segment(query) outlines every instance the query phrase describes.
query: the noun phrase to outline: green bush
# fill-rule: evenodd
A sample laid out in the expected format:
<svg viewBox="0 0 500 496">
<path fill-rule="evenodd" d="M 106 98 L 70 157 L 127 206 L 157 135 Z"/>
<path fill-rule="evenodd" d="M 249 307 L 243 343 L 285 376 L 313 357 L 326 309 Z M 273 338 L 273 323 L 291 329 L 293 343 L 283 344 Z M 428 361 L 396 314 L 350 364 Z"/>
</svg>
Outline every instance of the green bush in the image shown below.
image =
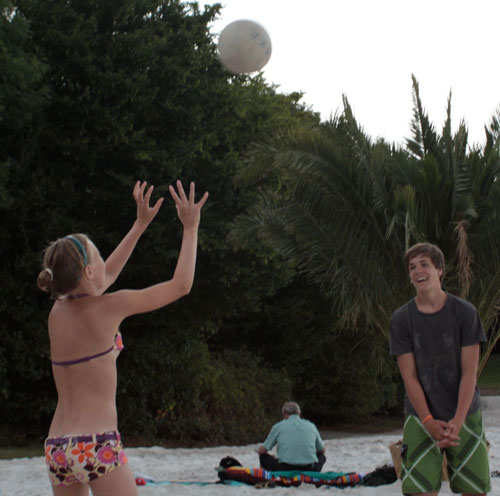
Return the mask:
<svg viewBox="0 0 500 496">
<path fill-rule="evenodd" d="M 203 341 L 190 340 L 180 343 L 169 337 L 168 342 L 158 337 L 153 341 L 148 339 L 134 343 L 134 355 L 120 363 L 120 377 L 117 399 L 120 423 L 120 427 L 128 444 L 203 445 L 222 443 L 247 443 L 262 440 L 279 414 L 282 403 L 290 397 L 291 383 L 284 373 L 270 370 L 258 358 L 247 351 L 226 351 L 212 358 L 206 345 Z"/>
<path fill-rule="evenodd" d="M 320 296 L 317 286 L 309 284 L 298 274 L 292 282 L 268 299 L 260 314 L 261 324 L 246 341 L 254 346 L 253 351 L 262 353 L 267 362 L 286 371 L 292 382 L 292 397 L 299 402 L 305 417 L 321 425 L 331 424 L 356 418 L 400 412 L 403 396 L 402 384 L 394 357 L 390 357 L 388 338 L 375 331 L 366 331 L 343 329 L 339 326 L 337 317 L 326 299 Z"/>
<path fill-rule="evenodd" d="M 291 398 L 291 381 L 283 371 L 275 371 L 254 355 L 245 350 L 235 351 L 226 350 L 215 359 L 212 364 L 213 372 L 210 378 L 209 387 L 206 392 L 204 417 L 209 421 L 211 426 L 206 435 L 213 436 L 214 442 L 228 442 L 240 444 L 263 441 L 270 428 L 280 417 L 282 404 Z"/>
<path fill-rule="evenodd" d="M 294 385 L 293 393 L 310 419 L 321 425 L 330 425 L 341 422 L 398 412 L 403 397 L 398 372 L 394 358 L 389 356 L 386 342 L 380 336 L 377 343 L 377 336 L 364 336 L 357 333 L 336 331 L 315 336 L 313 331 L 309 339 L 304 337 L 302 343 L 305 349 L 309 348 L 309 363 L 314 363 L 314 367 L 307 367 L 305 363 L 297 364 L 297 368 L 288 370 Z"/>
</svg>

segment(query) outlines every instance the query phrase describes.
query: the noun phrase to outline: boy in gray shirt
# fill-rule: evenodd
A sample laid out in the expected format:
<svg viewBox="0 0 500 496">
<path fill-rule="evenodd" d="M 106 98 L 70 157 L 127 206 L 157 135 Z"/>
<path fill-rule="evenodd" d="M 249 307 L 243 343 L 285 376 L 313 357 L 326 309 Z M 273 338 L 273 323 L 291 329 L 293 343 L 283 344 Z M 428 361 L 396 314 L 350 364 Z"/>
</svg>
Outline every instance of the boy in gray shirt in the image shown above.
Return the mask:
<svg viewBox="0 0 500 496">
<path fill-rule="evenodd" d="M 403 494 L 437 495 L 441 484 L 442 451 L 446 450 L 451 490 L 465 495 L 484 494 L 491 490 L 486 443 L 480 408 L 480 399 L 476 378 L 481 342 L 485 342 L 485 336 L 479 316 L 473 305 L 462 299 L 445 292 L 440 286 L 444 277 L 444 256 L 437 246 L 427 243 L 419 243 L 410 248 L 405 255 L 405 263 L 410 279 L 416 290 L 416 297 L 395 311 L 391 319 L 390 330 L 390 353 L 396 356 L 399 369 L 405 385 L 405 411 L 406 417 L 404 429 L 402 463 Z"/>
</svg>

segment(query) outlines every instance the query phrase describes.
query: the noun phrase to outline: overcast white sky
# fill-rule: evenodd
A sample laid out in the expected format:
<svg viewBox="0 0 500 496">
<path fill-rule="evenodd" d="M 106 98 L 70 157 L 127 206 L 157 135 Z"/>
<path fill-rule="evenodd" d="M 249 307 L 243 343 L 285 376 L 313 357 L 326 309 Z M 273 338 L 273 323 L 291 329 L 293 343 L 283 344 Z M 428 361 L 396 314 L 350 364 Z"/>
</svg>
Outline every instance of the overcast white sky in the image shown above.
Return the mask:
<svg viewBox="0 0 500 496">
<path fill-rule="evenodd" d="M 271 60 L 263 70 L 266 81 L 278 84 L 281 92 L 304 91 L 304 102 L 327 119 L 342 107 L 342 94 L 346 94 L 358 121 L 369 135 L 401 143 L 409 134 L 409 123 L 412 116 L 411 73 L 415 74 L 420 84 L 421 97 L 431 119 L 440 132 L 443 125 L 448 94 L 452 89 L 452 121 L 454 130 L 462 117 L 469 127 L 469 143 L 484 143 L 484 127 L 500 104 L 500 0 L 228 0 L 219 0 L 223 7 L 220 17 L 212 28 L 217 34 L 230 22 L 239 19 L 252 19 L 263 25 L 271 37 L 273 49 Z M 217 2 L 207 0 L 199 4 Z"/>
</svg>

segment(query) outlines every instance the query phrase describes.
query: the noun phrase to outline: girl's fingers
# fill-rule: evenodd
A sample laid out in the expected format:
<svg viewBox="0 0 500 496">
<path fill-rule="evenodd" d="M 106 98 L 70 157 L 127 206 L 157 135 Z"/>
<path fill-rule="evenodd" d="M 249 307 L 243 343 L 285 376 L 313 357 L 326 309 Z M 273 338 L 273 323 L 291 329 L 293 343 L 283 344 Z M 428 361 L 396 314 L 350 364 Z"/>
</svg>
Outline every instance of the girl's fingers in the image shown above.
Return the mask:
<svg viewBox="0 0 500 496">
<path fill-rule="evenodd" d="M 187 202 L 187 199 L 185 194 L 184 189 L 180 180 L 177 180 L 177 187 L 179 194 L 179 196 L 183 202 Z"/>
<path fill-rule="evenodd" d="M 164 200 L 164 199 L 162 196 L 160 199 L 159 198 L 153 208 L 154 215 L 156 215 L 158 212 Z"/>
<path fill-rule="evenodd" d="M 206 191 L 203 196 L 200 200 L 196 205 L 201 209 L 207 200 L 209 195 L 208 191 L 207 193 Z"/>
<path fill-rule="evenodd" d="M 136 200 L 138 197 L 140 185 L 140 181 L 137 181 L 134 186 L 133 192 L 133 196 Z"/>
<path fill-rule="evenodd" d="M 145 196 L 144 198 L 145 202 L 149 205 L 150 198 L 152 194 L 154 187 L 152 184 L 147 191 Z"/>
<path fill-rule="evenodd" d="M 191 181 L 190 184 L 189 201 L 192 203 L 194 203 L 195 193 L 195 185 L 193 181 Z"/>
<path fill-rule="evenodd" d="M 186 196 L 184 189 L 180 180 L 177 180 L 177 192 L 172 185 L 169 186 L 169 190 L 174 201 L 178 207 L 182 204 L 188 204 L 193 205 L 201 209 L 207 200 L 209 195 L 206 191 L 203 196 L 198 203 L 195 203 L 195 183 L 193 182 L 190 183 L 189 194 L 189 200 Z"/>
<path fill-rule="evenodd" d="M 133 195 L 136 202 L 140 202 L 144 200 L 144 190 L 146 186 L 147 182 L 140 183 L 142 182 L 138 181 L 134 187 Z"/>
<path fill-rule="evenodd" d="M 177 206 L 181 201 L 175 190 L 175 188 L 171 185 L 169 185 L 169 190 L 171 195 L 173 199 Z"/>
<path fill-rule="evenodd" d="M 140 181 L 138 181 L 135 188 L 134 189 L 134 193 L 133 195 L 136 202 L 136 203 L 140 203 L 142 199 L 141 189 L 142 187 Z"/>
</svg>

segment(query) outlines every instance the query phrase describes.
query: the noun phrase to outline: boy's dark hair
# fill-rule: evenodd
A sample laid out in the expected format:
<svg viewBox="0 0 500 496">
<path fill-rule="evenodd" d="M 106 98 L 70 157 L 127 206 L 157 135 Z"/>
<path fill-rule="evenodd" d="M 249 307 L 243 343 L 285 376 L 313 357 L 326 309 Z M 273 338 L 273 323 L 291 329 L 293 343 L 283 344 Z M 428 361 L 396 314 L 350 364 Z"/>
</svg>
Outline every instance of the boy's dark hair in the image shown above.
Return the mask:
<svg viewBox="0 0 500 496">
<path fill-rule="evenodd" d="M 418 243 L 409 248 L 406 252 L 404 256 L 404 261 L 407 272 L 409 273 L 409 265 L 411 260 L 415 257 L 420 255 L 424 255 L 429 257 L 436 268 L 443 270 L 440 279 L 441 283 L 443 281 L 445 273 L 445 263 L 444 256 L 440 248 L 434 244 L 423 242 L 425 243 Z"/>
</svg>

